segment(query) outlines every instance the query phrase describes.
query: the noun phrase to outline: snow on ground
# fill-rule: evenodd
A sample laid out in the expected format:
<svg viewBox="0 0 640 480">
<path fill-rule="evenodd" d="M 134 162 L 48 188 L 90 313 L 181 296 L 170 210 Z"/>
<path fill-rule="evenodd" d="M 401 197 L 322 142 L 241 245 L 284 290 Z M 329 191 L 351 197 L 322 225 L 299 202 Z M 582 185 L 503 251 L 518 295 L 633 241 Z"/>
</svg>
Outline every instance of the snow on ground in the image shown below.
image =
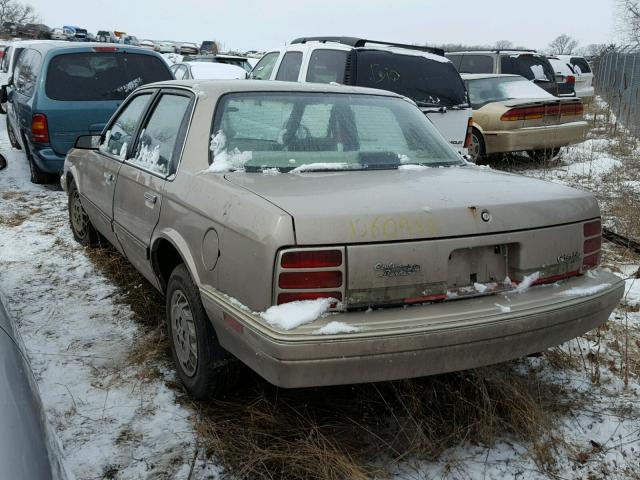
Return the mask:
<svg viewBox="0 0 640 480">
<path fill-rule="evenodd" d="M 99 478 L 127 479 L 188 478 L 194 455 L 195 435 L 190 419 L 192 412 L 177 404 L 175 394 L 162 381 L 138 378 L 139 367 L 128 362 L 127 358 L 137 337 L 141 335 L 129 308 L 115 302 L 116 289 L 90 262 L 83 249 L 73 240 L 68 225 L 65 193 L 50 186 L 31 185 L 24 155 L 10 148 L 3 122 L 0 122 L 0 150 L 8 159 L 8 169 L 0 171 L 0 286 L 9 300 L 8 309 L 13 315 L 25 344 L 49 420 L 62 442 L 68 470 L 78 479 Z M 206 471 L 216 479 L 216 469 L 209 466 Z M 172 378 L 173 372 L 165 368 L 165 378 Z M 199 463 L 196 473 L 205 471 Z M 14 226 L 3 223 L 12 218 Z"/>
</svg>

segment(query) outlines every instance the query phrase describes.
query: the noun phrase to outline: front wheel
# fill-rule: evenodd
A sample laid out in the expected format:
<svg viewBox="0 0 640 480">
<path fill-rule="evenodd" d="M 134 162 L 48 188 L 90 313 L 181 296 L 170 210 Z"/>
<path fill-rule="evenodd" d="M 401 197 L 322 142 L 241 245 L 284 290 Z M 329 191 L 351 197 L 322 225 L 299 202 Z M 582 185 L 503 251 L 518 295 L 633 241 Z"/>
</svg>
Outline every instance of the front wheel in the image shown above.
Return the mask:
<svg viewBox="0 0 640 480">
<path fill-rule="evenodd" d="M 201 302 L 200 293 L 184 264 L 180 264 L 174 270 L 169 278 L 166 295 L 167 323 L 172 355 L 179 377 L 191 395 L 200 400 L 205 400 L 223 394 L 237 381 L 238 363 L 220 346 L 215 332 Z"/>
<path fill-rule="evenodd" d="M 82 205 L 80 196 L 75 182 L 72 182 L 69 188 L 68 204 L 69 218 L 71 229 L 75 240 L 82 245 L 92 247 L 100 245 L 100 235 L 91 223 Z"/>
</svg>

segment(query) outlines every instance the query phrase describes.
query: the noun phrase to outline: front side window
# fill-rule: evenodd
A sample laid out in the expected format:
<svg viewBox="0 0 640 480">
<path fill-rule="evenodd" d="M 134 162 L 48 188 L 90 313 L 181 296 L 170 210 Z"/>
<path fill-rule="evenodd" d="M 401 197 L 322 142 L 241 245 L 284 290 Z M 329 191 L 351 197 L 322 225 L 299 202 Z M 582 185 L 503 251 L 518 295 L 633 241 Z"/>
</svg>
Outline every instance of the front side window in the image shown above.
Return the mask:
<svg viewBox="0 0 640 480">
<path fill-rule="evenodd" d="M 488 55 L 470 54 L 465 54 L 460 64 L 459 71 L 465 73 L 493 73 L 493 57 Z"/>
<path fill-rule="evenodd" d="M 280 64 L 278 72 L 276 76 L 276 80 L 285 81 L 297 81 L 302 63 L 302 52 L 287 52 L 284 56 Z"/>
<path fill-rule="evenodd" d="M 181 139 L 184 134 L 182 126 L 186 124 L 185 120 L 191 103 L 191 98 L 187 96 L 164 93 L 161 97 L 148 121 L 141 131 L 135 154 L 128 162 L 164 176 L 168 176 L 177 160 L 182 143 Z"/>
<path fill-rule="evenodd" d="M 467 105 L 466 91 L 460 75 L 451 62 L 442 57 L 418 54 L 401 54 L 380 50 L 357 50 L 356 71 L 355 85 L 388 90 L 410 98 L 420 106 L 427 107 L 433 106 L 460 107 Z"/>
<path fill-rule="evenodd" d="M 109 128 L 106 133 L 103 141 L 99 148 L 100 152 L 119 157 L 122 161 L 126 156 L 127 150 L 133 138 L 137 126 L 152 96 L 151 92 L 134 97 L 124 108 Z"/>
<path fill-rule="evenodd" d="M 219 171 L 243 169 L 247 171 L 261 171 L 270 167 L 286 172 L 296 168 L 325 170 L 340 169 L 396 169 L 406 164 L 433 165 L 447 165 L 460 164 L 461 160 L 416 106 L 401 98 L 371 95 L 283 92 L 229 93 L 221 98 L 215 114 L 213 133 L 210 146 L 212 170 Z"/>
<path fill-rule="evenodd" d="M 35 88 L 37 78 L 40 72 L 42 60 L 41 54 L 35 50 L 31 49 L 26 49 L 21 53 L 15 72 L 15 90 L 19 93 L 29 97 L 33 95 Z"/>
<path fill-rule="evenodd" d="M 116 52 L 62 53 L 52 58 L 48 66 L 45 90 L 48 97 L 54 100 L 75 101 L 124 100 L 135 88 L 148 83 L 173 79 L 169 70 L 164 62 L 154 56 L 143 54 Z"/>
<path fill-rule="evenodd" d="M 312 52 L 309 62 L 307 74 L 306 78 L 307 82 L 327 83 L 335 82 L 344 84 L 346 62 L 347 60 L 348 52 L 344 51 L 323 49 L 317 49 Z"/>
<path fill-rule="evenodd" d="M 553 99 L 553 96 L 532 82 L 520 77 L 495 77 L 467 81 L 470 100 L 473 109 L 478 109 L 489 103 L 503 101 L 513 99 Z"/>
<path fill-rule="evenodd" d="M 266 80 L 270 79 L 272 73 L 279 56 L 279 52 L 272 52 L 265 54 L 262 58 L 255 66 L 251 72 L 251 78 L 259 80 Z"/>
</svg>

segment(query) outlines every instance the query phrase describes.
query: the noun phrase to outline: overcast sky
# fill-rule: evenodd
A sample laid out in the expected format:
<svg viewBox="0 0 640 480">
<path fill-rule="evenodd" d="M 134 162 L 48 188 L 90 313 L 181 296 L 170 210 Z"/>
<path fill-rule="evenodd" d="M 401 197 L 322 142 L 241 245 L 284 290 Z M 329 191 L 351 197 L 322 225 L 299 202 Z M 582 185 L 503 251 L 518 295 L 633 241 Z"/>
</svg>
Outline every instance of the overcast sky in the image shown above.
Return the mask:
<svg viewBox="0 0 640 480">
<path fill-rule="evenodd" d="M 559 34 L 565 33 L 575 38 L 583 45 L 610 42 L 613 38 L 613 0 L 560 1 L 556 0 L 479 0 L 473 1 L 439 0 L 325 0 L 308 2 L 304 0 L 110 0 L 102 2 L 83 0 L 28 0 L 49 27 L 60 27 L 65 24 L 83 26 L 93 33 L 99 30 L 121 30 L 142 38 L 200 42 L 206 39 L 220 40 L 226 49 L 249 50 L 264 50 L 282 45 L 298 36 L 333 35 L 355 36 L 404 43 L 445 43 L 490 44 L 503 39 L 531 48 L 543 49 Z"/>
</svg>

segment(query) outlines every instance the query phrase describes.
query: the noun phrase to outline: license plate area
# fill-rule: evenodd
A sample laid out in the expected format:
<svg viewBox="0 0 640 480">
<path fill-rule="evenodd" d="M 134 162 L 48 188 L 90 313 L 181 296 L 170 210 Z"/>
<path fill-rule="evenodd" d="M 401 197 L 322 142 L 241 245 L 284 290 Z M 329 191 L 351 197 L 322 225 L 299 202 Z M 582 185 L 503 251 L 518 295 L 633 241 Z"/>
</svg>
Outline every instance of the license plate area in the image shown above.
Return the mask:
<svg viewBox="0 0 640 480">
<path fill-rule="evenodd" d="M 447 274 L 447 286 L 449 297 L 469 296 L 493 293 L 512 288 L 511 284 L 508 278 L 510 252 L 514 250 L 516 244 L 500 244 L 496 245 L 457 249 L 449 254 Z"/>
</svg>

